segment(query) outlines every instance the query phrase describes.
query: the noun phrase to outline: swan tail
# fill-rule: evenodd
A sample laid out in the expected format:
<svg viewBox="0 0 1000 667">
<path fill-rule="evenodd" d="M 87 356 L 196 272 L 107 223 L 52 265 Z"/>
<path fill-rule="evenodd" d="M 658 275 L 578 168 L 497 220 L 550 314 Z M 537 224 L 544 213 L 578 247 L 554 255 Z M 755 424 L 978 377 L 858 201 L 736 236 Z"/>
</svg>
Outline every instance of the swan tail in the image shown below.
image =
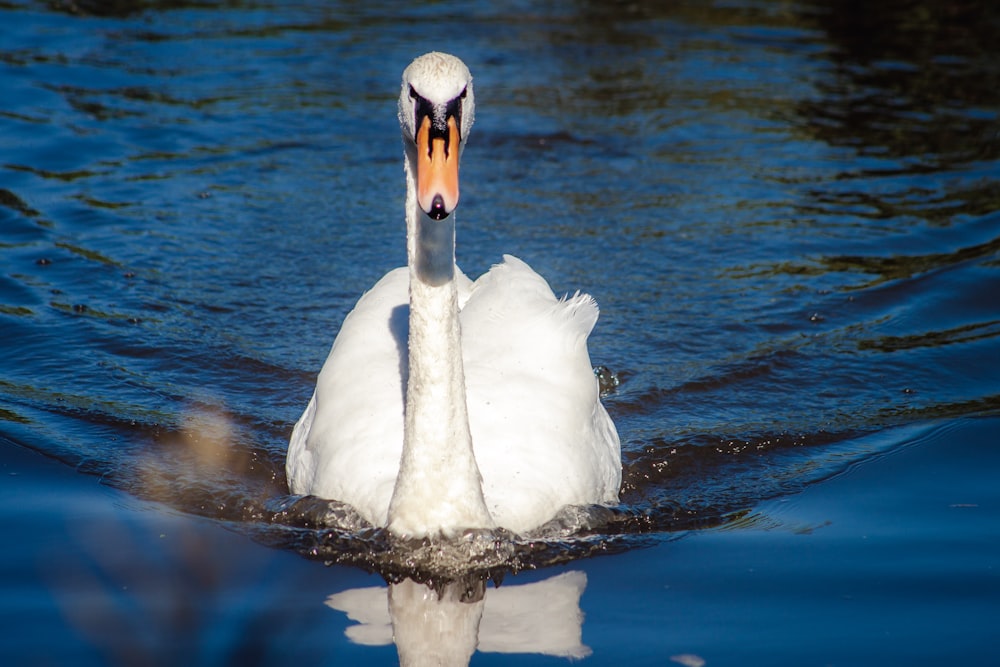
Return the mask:
<svg viewBox="0 0 1000 667">
<path fill-rule="evenodd" d="M 504 255 L 502 262 L 495 265 L 473 285 L 473 298 L 476 292 L 488 293 L 493 317 L 516 312 L 525 321 L 536 318 L 550 325 L 554 323 L 579 342 L 585 342 L 597 322 L 599 311 L 596 301 L 588 294 L 580 292 L 558 299 L 545 279 L 533 270 L 527 263 L 512 255 Z"/>
</svg>

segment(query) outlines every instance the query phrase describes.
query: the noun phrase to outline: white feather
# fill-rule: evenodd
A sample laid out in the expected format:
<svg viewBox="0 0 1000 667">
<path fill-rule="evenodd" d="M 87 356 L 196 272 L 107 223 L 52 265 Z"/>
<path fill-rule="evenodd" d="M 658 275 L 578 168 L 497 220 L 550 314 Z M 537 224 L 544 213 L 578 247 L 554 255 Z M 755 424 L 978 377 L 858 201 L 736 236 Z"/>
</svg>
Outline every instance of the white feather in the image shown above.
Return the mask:
<svg viewBox="0 0 1000 667">
<path fill-rule="evenodd" d="M 496 525 L 523 534 L 545 523 L 565 506 L 617 503 L 621 474 L 619 438 L 601 400 L 585 342 L 599 315 L 595 301 L 583 293 L 559 301 L 545 280 L 519 259 L 506 255 L 503 261 L 473 283 L 458 270 L 447 287 L 456 294 L 461 352 L 468 425 L 462 410 L 443 410 L 441 420 L 450 420 L 432 451 L 437 460 L 412 462 L 402 467 L 407 389 L 434 394 L 437 380 L 420 378 L 418 387 L 409 387 L 410 354 L 423 354 L 422 346 L 410 340 L 410 302 L 423 292 L 411 288 L 412 267 L 392 270 L 364 295 L 346 318 L 318 378 L 313 396 L 294 430 L 288 450 L 287 471 L 291 491 L 346 502 L 373 524 L 412 534 Z M 432 474 L 461 456 L 470 432 L 474 457 L 471 467 L 458 466 L 447 480 Z M 469 75 L 464 65 L 443 67 L 438 61 L 444 54 L 433 54 L 435 67 L 428 70 L 417 61 L 406 70 Z M 407 221 L 411 234 L 417 212 L 412 198 L 413 178 L 407 169 Z M 463 90 L 462 82 L 434 82 L 433 90 Z M 397 486 L 412 488 L 392 503 Z M 489 517 L 475 513 L 484 498 Z M 406 108 L 406 78 L 399 108 Z"/>
</svg>

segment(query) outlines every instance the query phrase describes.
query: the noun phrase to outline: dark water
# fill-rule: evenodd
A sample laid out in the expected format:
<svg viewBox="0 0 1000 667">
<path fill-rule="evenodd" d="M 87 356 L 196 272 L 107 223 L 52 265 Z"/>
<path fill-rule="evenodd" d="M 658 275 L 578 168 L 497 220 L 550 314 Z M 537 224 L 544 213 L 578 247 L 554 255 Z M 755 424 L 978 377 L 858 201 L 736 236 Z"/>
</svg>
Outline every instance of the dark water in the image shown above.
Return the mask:
<svg viewBox="0 0 1000 667">
<path fill-rule="evenodd" d="M 1000 585 L 1000 13 L 985 2 L 891 2 L 831 2 L 636 3 L 321 3 L 17 2 L 0 5 L 0 507 L 0 660 L 5 664 L 394 664 L 385 593 L 380 575 L 329 560 L 370 563 L 369 543 L 308 527 L 309 513 L 285 495 L 284 447 L 342 318 L 377 277 L 403 262 L 401 153 L 394 107 L 400 71 L 416 55 L 435 48 L 460 54 L 476 76 L 478 112 L 464 164 L 458 255 L 465 272 L 475 276 L 508 251 L 528 261 L 560 292 L 587 289 L 603 307 L 590 354 L 622 379 L 605 401 L 622 434 L 626 462 L 622 509 L 603 533 L 522 555 L 521 571 L 485 593 L 474 664 L 565 664 L 567 654 L 590 664 L 724 665 L 993 664 Z M 450 635 L 435 642 L 457 644 L 467 604 L 455 604 Z"/>
</svg>

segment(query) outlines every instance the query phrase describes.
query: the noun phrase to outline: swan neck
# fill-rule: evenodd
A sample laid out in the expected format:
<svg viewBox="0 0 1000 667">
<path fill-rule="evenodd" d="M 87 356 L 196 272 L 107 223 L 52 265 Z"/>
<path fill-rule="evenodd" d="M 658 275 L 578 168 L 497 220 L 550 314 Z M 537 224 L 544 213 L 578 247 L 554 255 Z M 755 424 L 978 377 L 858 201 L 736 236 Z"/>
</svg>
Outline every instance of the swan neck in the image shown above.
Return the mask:
<svg viewBox="0 0 1000 667">
<path fill-rule="evenodd" d="M 449 535 L 461 529 L 491 527 L 493 523 L 484 501 L 480 474 L 475 460 L 467 412 L 455 262 L 455 215 L 439 221 L 431 219 L 417 207 L 413 172 L 407 160 L 407 240 L 410 286 L 408 378 L 407 382 L 403 449 L 398 476 L 389 509 L 388 528 L 397 534 L 419 537 L 443 533 Z"/>
</svg>

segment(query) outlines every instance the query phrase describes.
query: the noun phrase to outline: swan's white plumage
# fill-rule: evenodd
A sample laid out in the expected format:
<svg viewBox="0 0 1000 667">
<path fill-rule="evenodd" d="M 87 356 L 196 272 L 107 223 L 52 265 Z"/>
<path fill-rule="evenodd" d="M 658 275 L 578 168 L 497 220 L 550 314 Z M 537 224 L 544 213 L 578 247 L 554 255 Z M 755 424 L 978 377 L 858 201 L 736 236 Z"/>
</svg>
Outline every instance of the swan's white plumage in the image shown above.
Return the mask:
<svg viewBox="0 0 1000 667">
<path fill-rule="evenodd" d="M 416 525 L 410 532 L 489 526 L 449 525 L 448 506 L 478 495 L 477 465 L 487 508 L 494 524 L 522 534 L 540 526 L 566 506 L 616 503 L 621 476 L 619 436 L 602 403 L 585 342 L 599 315 L 595 301 L 584 293 L 558 300 L 545 280 L 519 259 L 509 256 L 473 283 L 457 269 L 447 288 L 456 290 L 468 420 L 475 462 L 439 513 L 421 523 L 421 504 L 409 499 L 407 507 L 392 510 L 407 517 L 400 525 Z M 391 527 L 390 506 L 398 481 L 413 471 L 401 470 L 410 355 L 409 318 L 414 271 L 412 229 L 420 213 L 412 200 L 412 174 L 407 169 L 411 267 L 392 270 L 364 295 L 345 320 L 319 376 L 313 396 L 293 432 L 288 451 L 287 470 L 291 491 L 346 502 L 374 525 Z M 459 60 L 442 54 L 428 54 L 408 67 L 399 106 L 405 139 L 407 83 L 457 96 L 468 85 L 471 102 L 471 77 Z M 420 482 L 411 498 L 435 499 L 436 490 Z M 449 443 L 441 443 L 434 455 L 450 460 Z M 469 514 L 455 510 L 453 522 L 460 524 Z M 438 75 L 459 80 L 439 81 Z"/>
<path fill-rule="evenodd" d="M 516 532 L 526 532 L 550 519 L 563 506 L 616 502 L 620 483 L 619 442 L 615 428 L 598 398 L 598 389 L 585 341 L 598 316 L 597 306 L 587 294 L 558 301 L 545 281 L 518 258 L 509 256 L 474 283 L 461 274 L 459 296 L 470 427 L 487 505 L 497 524 Z M 289 483 L 293 491 L 347 502 L 374 525 L 385 525 L 402 453 L 407 357 L 408 272 L 404 266 L 387 274 L 364 296 L 346 319 L 320 374 L 312 400 L 294 430 L 288 452 Z"/>
</svg>

